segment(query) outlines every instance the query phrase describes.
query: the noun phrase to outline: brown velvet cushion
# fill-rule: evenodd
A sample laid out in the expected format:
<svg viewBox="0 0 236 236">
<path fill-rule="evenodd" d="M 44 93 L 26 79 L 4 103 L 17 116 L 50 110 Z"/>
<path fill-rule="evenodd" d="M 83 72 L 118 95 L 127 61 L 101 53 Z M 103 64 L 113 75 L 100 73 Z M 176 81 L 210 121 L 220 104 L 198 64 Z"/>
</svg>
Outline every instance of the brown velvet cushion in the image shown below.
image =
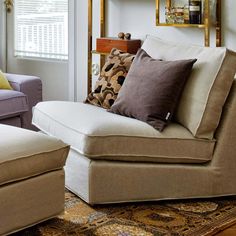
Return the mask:
<svg viewBox="0 0 236 236">
<path fill-rule="evenodd" d="M 102 69 L 100 76 L 96 83 L 95 88 L 93 92 L 89 94 L 85 102 L 95 105 L 100 106 L 107 109 L 113 104 L 117 97 L 119 91 L 124 81 L 132 62 L 133 62 L 134 56 L 133 54 L 126 53 L 121 51 L 117 49 L 112 49 L 110 54 L 105 64 Z"/>
<path fill-rule="evenodd" d="M 186 81 L 190 74 L 193 65 L 196 61 L 196 59 L 172 61 L 166 61 L 156 60 L 152 58 L 142 49 L 140 49 L 137 54 L 117 99 L 109 111 L 118 114 L 139 119 L 146 122 L 161 132 L 171 119 L 175 110 L 179 100 Z"/>
</svg>

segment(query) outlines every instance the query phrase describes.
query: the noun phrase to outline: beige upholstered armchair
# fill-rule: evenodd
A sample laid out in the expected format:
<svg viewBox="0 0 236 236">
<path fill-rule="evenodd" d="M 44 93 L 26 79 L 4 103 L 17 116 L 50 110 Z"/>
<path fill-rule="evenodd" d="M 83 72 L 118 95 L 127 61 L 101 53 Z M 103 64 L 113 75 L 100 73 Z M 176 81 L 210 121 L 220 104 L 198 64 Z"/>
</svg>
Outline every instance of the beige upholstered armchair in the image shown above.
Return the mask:
<svg viewBox="0 0 236 236">
<path fill-rule="evenodd" d="M 108 112 L 104 109 L 89 104 L 68 102 L 47 102 L 39 103 L 34 110 L 33 123 L 46 134 L 58 137 L 71 145 L 71 149 L 66 165 L 66 187 L 89 203 L 94 204 L 117 202 L 142 201 L 185 198 L 201 198 L 228 195 L 236 195 L 236 83 L 234 77 L 236 70 L 236 54 L 224 48 L 208 48 L 169 42 L 149 36 L 145 41 L 142 47 L 151 57 L 168 61 L 197 58 L 190 77 L 185 87 L 175 115 L 175 119 L 167 126 L 163 132 L 158 131 L 146 123 L 135 119 L 118 115 Z"/>
</svg>

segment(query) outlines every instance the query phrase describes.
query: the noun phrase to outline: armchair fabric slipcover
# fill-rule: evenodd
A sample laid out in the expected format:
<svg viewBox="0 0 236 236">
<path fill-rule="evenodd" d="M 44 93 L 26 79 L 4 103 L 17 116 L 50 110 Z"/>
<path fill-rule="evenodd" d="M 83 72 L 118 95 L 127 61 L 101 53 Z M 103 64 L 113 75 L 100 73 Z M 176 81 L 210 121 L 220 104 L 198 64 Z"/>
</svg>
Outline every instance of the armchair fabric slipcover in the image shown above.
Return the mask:
<svg viewBox="0 0 236 236">
<path fill-rule="evenodd" d="M 160 200 L 167 199 L 199 198 L 214 197 L 229 195 L 236 195 L 236 151 L 235 147 L 236 141 L 236 79 L 234 79 L 236 71 L 236 53 L 230 51 L 225 48 L 211 48 L 167 42 L 153 37 L 147 37 L 142 47 L 153 58 L 173 61 L 178 60 L 197 58 L 191 76 L 188 80 L 179 103 L 175 119 L 162 133 L 144 123 L 131 118 L 109 113 L 92 105 L 69 102 L 49 102 L 39 103 L 34 110 L 33 122 L 40 130 L 49 135 L 57 137 L 71 145 L 71 149 L 66 164 L 66 187 L 90 204 L 99 204 L 119 202 Z"/>
</svg>

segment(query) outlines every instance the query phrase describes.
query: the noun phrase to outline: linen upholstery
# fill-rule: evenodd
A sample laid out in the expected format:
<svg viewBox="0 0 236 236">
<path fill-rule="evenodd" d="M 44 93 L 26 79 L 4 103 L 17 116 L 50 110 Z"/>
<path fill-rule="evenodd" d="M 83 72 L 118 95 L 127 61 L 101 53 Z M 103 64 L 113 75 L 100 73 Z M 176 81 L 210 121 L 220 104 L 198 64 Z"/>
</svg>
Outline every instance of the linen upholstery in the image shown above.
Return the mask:
<svg viewBox="0 0 236 236">
<path fill-rule="evenodd" d="M 35 133 L 35 132 L 17 128 L 12 126 L 0 125 L 0 132 L 3 139 L 1 139 L 0 146 L 1 153 L 0 158 L 0 186 L 10 182 L 14 182 L 19 180 L 24 179 L 50 171 L 63 168 L 68 152 L 68 146 L 61 141 L 42 134 Z"/>
<path fill-rule="evenodd" d="M 235 155 L 236 131 L 235 118 L 236 120 L 236 81 L 235 79 L 229 96 L 224 107 L 219 127 L 216 132 L 217 143 L 215 149 L 212 161 L 204 165 L 184 165 L 158 164 L 136 163 L 136 167 L 133 163 L 97 162 L 90 162 L 88 171 L 91 178 L 89 182 L 90 186 L 90 192 L 89 199 L 92 203 L 115 201 L 134 201 L 135 199 L 139 201 L 155 199 L 194 198 L 223 196 L 236 194 L 236 187 L 235 182 L 236 174 L 235 170 L 236 166 Z M 103 195 L 105 187 L 109 181 L 110 190 Z M 125 192 L 125 195 L 120 194 Z"/>
<path fill-rule="evenodd" d="M 118 202 L 127 202 L 172 199 L 197 198 L 203 198 L 223 196 L 236 194 L 236 186 L 235 182 L 236 176 L 236 161 L 235 157 L 236 127 L 235 123 L 236 117 L 236 79 L 235 81 L 223 109 L 221 120 L 215 135 L 217 141 L 215 146 L 212 160 L 206 163 L 199 164 L 169 163 L 156 163 L 136 161 L 137 162 L 109 160 L 92 159 L 72 149 L 69 154 L 66 167 L 66 187 L 90 204 L 100 204 Z M 132 125 L 129 132 L 133 132 Z M 183 143 L 182 147 L 184 150 L 185 146 Z M 98 117 L 98 124 L 100 122 Z"/>
<path fill-rule="evenodd" d="M 231 171 L 226 172 L 228 171 L 226 169 L 234 171 L 236 167 L 235 158 L 235 152 L 236 134 L 235 129 L 236 131 L 236 125 L 235 121 L 236 117 L 236 77 L 235 79 L 225 106 L 224 105 L 224 110 L 222 115 L 220 124 L 217 130 L 215 135 L 216 137 L 218 142 L 215 148 L 214 154 L 214 158 L 212 161 L 213 165 L 221 168 L 221 167 L 225 169 L 224 174 L 226 179 L 231 179 L 227 176 L 233 177 Z M 229 185 L 235 183 L 230 181 L 229 181 Z M 227 158 L 227 162 L 226 160 L 225 158 Z"/>
<path fill-rule="evenodd" d="M 146 201 L 169 199 L 200 198 L 224 195 L 225 193 L 230 194 L 227 190 L 226 182 L 220 180 L 223 173 L 209 164 L 200 165 L 188 164 L 174 164 L 142 162 L 125 162 L 106 160 L 93 160 L 71 150 L 68 157 L 65 169 L 66 175 L 66 187 L 85 201 L 91 204 L 101 204 L 127 202 Z M 234 183 L 231 194 L 236 192 L 236 187 Z"/>
<path fill-rule="evenodd" d="M 54 217 L 62 213 L 64 209 L 64 200 L 65 196 L 64 187 L 65 181 L 64 174 L 64 170 L 60 169 L 62 170 L 53 171 L 31 178 L 9 184 L 4 185 L 0 187 L 0 230 L 0 235 L 7 235 L 18 231 Z"/>
<path fill-rule="evenodd" d="M 226 79 L 226 78 L 230 78 L 232 80 L 236 74 L 236 53 L 229 50 L 227 50 L 226 53 L 224 60 L 221 67 L 220 71 L 218 72 L 217 79 L 212 88 L 208 97 L 208 104 L 211 104 L 206 106 L 202 121 L 198 129 L 198 134 L 202 134 L 205 132 L 209 132 L 217 127 L 220 121 L 220 116 L 217 114 L 221 114 L 223 109 L 222 105 L 220 107 L 219 104 L 223 104 L 224 104 L 230 91 L 229 88 L 231 88 L 231 81 Z M 212 120 L 212 116 L 214 117 L 218 117 L 218 119 Z M 224 85 L 223 87 L 224 91 L 218 91 L 221 90 L 223 83 Z M 208 124 L 205 127 L 204 124 Z M 225 91 L 226 93 L 227 96 L 225 96 Z M 208 130 L 206 128 L 207 126 Z"/>
<path fill-rule="evenodd" d="M 182 95 L 176 115 L 176 120 L 190 130 L 195 137 L 202 138 L 212 139 L 215 131 L 219 123 L 222 109 L 231 87 L 236 70 L 236 54 L 224 48 L 214 48 L 195 46 L 170 42 L 166 41 L 150 36 L 148 36 L 142 47 L 149 55 L 155 58 L 166 60 L 175 60 L 197 58 L 197 61 L 194 66 L 190 77 L 186 84 L 185 88 Z"/>
<path fill-rule="evenodd" d="M 109 109 L 116 99 L 120 89 L 125 79 L 134 58 L 134 55 L 126 52 L 122 52 L 121 50 L 115 48 L 111 50 L 110 54 L 107 58 L 106 62 L 101 71 L 99 78 L 96 82 L 95 86 L 94 91 L 89 94 L 85 102 L 87 103 Z"/>
<path fill-rule="evenodd" d="M 90 182 L 91 180 L 89 175 L 90 171 L 89 171 L 92 160 L 87 158 L 80 154 L 76 151 L 72 149 L 70 149 L 69 156 L 71 158 L 68 158 L 66 163 L 65 170 L 66 180 L 65 184 L 66 188 L 75 193 L 84 200 L 84 201 L 89 202 L 90 192 Z M 82 168 L 77 169 L 78 166 Z"/>
<path fill-rule="evenodd" d="M 219 127 L 216 132 L 216 137 L 217 141 L 212 160 L 205 164 L 178 164 L 131 162 L 123 162 L 107 160 L 93 160 L 72 150 L 69 153 L 66 169 L 66 187 L 90 204 L 99 204 L 119 202 L 149 201 L 153 200 L 174 199 L 205 198 L 236 195 L 236 184 L 235 186 L 236 172 L 235 146 L 236 140 L 236 126 L 235 122 L 236 118 L 236 81 L 235 79 L 229 96 L 224 107 Z M 74 171 L 77 175 L 71 175 Z"/>
<path fill-rule="evenodd" d="M 1 90 L 0 93 L 0 120 L 7 118 L 14 117 L 19 115 L 29 110 L 28 101 L 26 95 L 21 92 L 10 90 Z"/>
<path fill-rule="evenodd" d="M 175 123 L 171 124 L 161 133 L 144 122 L 134 119 L 110 113 L 103 109 L 90 105 L 82 103 L 64 102 L 58 102 L 52 101 L 50 102 L 42 102 L 36 105 L 33 116 L 33 124 L 45 133 L 59 138 L 65 142 L 70 144 L 72 149 L 92 159 L 105 160 L 136 161 L 140 161 L 173 163 L 200 163 L 209 161 L 212 158 L 215 142 L 214 140 L 195 139 L 187 129 L 180 125 Z M 73 117 L 67 115 L 73 113 Z"/>
<path fill-rule="evenodd" d="M 115 102 L 109 110 L 111 112 L 122 115 L 138 119 L 146 122 L 161 132 L 171 120 L 178 104 L 178 102 L 185 84 L 191 72 L 192 67 L 196 60 L 197 59 L 188 60 L 166 61 L 156 60 L 150 57 L 143 49 L 139 49 L 133 62 L 123 86 Z"/>
<path fill-rule="evenodd" d="M 0 148 L 0 229 L 0 235 L 7 235 L 51 218 L 61 213 L 64 208 L 64 187 L 65 181 L 63 168 L 69 151 L 69 146 L 61 141 L 39 133 L 6 125 L 0 125 L 0 133 L 1 137 Z"/>
</svg>

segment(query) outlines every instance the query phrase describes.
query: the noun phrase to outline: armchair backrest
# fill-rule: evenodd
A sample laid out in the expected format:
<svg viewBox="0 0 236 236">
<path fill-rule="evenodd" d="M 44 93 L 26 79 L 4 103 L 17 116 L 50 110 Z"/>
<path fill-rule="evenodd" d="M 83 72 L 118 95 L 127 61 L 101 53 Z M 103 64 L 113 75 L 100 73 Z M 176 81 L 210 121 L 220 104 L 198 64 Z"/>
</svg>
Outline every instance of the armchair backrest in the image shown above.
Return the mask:
<svg viewBox="0 0 236 236">
<path fill-rule="evenodd" d="M 229 95 L 223 109 L 223 113 L 222 114 L 220 123 L 215 134 L 215 137 L 217 141 L 214 153 L 214 156 L 211 164 L 214 166 L 219 167 L 221 168 L 225 166 L 227 169 L 231 168 L 235 168 L 234 172 L 235 170 L 236 172 L 236 80 L 235 78 Z"/>
</svg>

